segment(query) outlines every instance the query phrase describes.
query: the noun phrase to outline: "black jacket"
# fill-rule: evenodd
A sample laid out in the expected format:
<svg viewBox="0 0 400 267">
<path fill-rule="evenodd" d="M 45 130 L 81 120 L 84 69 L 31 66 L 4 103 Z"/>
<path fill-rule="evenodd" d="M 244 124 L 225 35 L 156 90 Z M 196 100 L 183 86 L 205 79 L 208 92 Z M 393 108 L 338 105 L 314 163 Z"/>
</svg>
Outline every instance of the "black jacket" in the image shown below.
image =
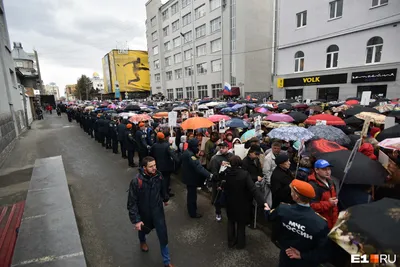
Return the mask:
<svg viewBox="0 0 400 267">
<path fill-rule="evenodd" d="M 229 168 L 218 176 L 220 180 L 224 180 L 223 187 L 226 199 L 226 208 L 228 219 L 233 221 L 238 222 L 248 223 L 251 216 L 251 206 L 253 197 L 262 208 L 265 202 L 261 194 L 260 194 L 251 178 L 250 174 L 245 170 L 241 168 Z"/>
<path fill-rule="evenodd" d="M 110 137 L 111 138 L 116 140 L 117 138 L 117 125 L 115 121 L 110 121 L 110 123 L 108 125 L 108 133 Z"/>
<path fill-rule="evenodd" d="M 141 130 L 140 129 L 136 131 L 135 136 L 135 140 L 137 144 L 138 148 L 138 150 L 143 151 L 147 151 L 147 134 Z"/>
<path fill-rule="evenodd" d="M 135 224 L 141 221 L 143 222 L 145 227 L 142 226 L 144 232 L 149 233 L 152 229 L 156 228 L 160 243 L 163 247 L 168 244 L 167 228 L 166 227 L 163 202 L 168 202 L 169 199 L 161 173 L 157 172 L 154 176 L 151 177 L 144 173 L 143 169 L 139 169 L 139 172 L 135 178 L 130 183 L 128 199 L 127 204 L 127 208 L 129 212 L 129 217 L 132 223 Z"/>
<path fill-rule="evenodd" d="M 290 171 L 291 170 L 285 170 L 278 166 L 274 169 L 274 170 L 271 177 L 271 182 L 272 204 L 272 208 L 276 208 L 281 202 L 288 203 L 294 203 L 291 196 L 291 190 L 289 186 L 293 179 L 293 177 Z"/>
<path fill-rule="evenodd" d="M 188 186 L 203 186 L 205 179 L 209 178 L 210 177 L 210 173 L 203 167 L 198 159 L 195 155 L 191 150 L 187 149 L 182 155 L 182 182 Z"/>
<path fill-rule="evenodd" d="M 105 121 L 103 118 L 101 118 L 97 120 L 96 125 L 97 123 L 97 128 L 99 133 L 105 134 L 107 130 L 106 128 Z"/>
<path fill-rule="evenodd" d="M 104 119 L 104 123 L 103 121 L 104 126 L 102 127 L 104 127 L 104 131 L 103 133 L 108 137 L 110 137 L 109 125 L 111 122 L 112 121 L 108 119 Z"/>
<path fill-rule="evenodd" d="M 131 130 L 126 128 L 124 135 L 124 143 L 126 150 L 130 151 L 134 151 L 136 147 L 136 143 L 134 137 L 134 136 Z"/>
<path fill-rule="evenodd" d="M 118 141 L 124 141 L 126 128 L 126 125 L 122 123 L 119 123 L 117 127 L 118 139 Z"/>
<path fill-rule="evenodd" d="M 261 164 L 259 159 L 257 158 L 254 160 L 253 160 L 248 156 L 247 156 L 243 159 L 242 163 L 242 167 L 243 169 L 248 171 L 250 174 L 253 181 L 254 182 L 258 181 L 258 176 L 263 177 L 263 174 Z"/>
<path fill-rule="evenodd" d="M 151 148 L 150 156 L 151 155 L 156 160 L 157 170 L 161 172 L 170 172 L 174 171 L 174 165 L 178 160 L 177 156 L 171 148 L 169 144 L 169 142 L 165 141 L 160 142 L 159 140 L 158 142 L 154 144 Z"/>
</svg>

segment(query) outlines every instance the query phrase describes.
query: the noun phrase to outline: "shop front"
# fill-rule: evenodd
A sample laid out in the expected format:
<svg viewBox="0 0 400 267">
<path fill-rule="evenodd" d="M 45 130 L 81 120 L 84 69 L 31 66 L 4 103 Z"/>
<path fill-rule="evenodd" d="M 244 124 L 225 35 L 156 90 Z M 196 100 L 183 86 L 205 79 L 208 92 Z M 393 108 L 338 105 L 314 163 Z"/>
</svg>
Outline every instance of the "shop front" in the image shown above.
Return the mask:
<svg viewBox="0 0 400 267">
<path fill-rule="evenodd" d="M 357 97 L 361 97 L 362 93 L 365 91 L 371 91 L 371 97 L 373 98 L 386 97 L 388 88 L 388 82 L 396 81 L 397 73 L 397 69 L 386 69 L 382 70 L 378 70 L 361 72 L 352 72 L 351 83 L 353 84 L 357 84 Z"/>
</svg>

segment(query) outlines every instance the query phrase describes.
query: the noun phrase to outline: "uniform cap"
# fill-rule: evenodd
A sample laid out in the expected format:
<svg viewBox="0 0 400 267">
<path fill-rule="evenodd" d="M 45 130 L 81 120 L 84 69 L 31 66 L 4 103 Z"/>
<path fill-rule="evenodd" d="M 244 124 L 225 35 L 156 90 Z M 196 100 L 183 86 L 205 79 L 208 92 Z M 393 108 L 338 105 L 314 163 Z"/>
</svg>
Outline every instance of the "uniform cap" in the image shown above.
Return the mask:
<svg viewBox="0 0 400 267">
<path fill-rule="evenodd" d="M 132 124 L 128 123 L 130 124 L 127 124 L 126 128 L 129 129 L 133 128 L 132 127 Z"/>
<path fill-rule="evenodd" d="M 319 169 L 329 167 L 333 167 L 333 165 L 332 165 L 327 161 L 323 159 L 320 159 L 316 161 L 314 165 L 314 168 L 318 168 Z"/>
<path fill-rule="evenodd" d="M 310 199 L 313 199 L 315 196 L 315 191 L 311 184 L 310 184 L 307 182 L 296 179 L 295 179 L 291 182 L 290 187 L 294 190 L 299 194 Z"/>
<path fill-rule="evenodd" d="M 160 139 L 165 139 L 165 137 L 164 133 L 160 132 L 157 133 L 157 138 Z"/>
<path fill-rule="evenodd" d="M 278 165 L 288 161 L 289 159 L 289 158 L 286 153 L 282 153 L 278 154 L 275 158 L 275 163 Z"/>
<path fill-rule="evenodd" d="M 139 123 L 139 127 L 144 127 L 145 125 L 145 123 L 141 122 Z"/>
</svg>

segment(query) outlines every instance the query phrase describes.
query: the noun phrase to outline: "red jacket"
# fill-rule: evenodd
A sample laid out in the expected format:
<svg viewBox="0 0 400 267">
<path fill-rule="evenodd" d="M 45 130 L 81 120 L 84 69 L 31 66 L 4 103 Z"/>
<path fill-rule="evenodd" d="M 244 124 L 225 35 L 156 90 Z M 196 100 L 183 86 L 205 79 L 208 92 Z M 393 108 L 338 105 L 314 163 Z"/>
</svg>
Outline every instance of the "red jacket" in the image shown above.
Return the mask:
<svg viewBox="0 0 400 267">
<path fill-rule="evenodd" d="M 312 185 L 315 191 L 316 195 L 315 199 L 311 202 L 311 206 L 314 210 L 316 212 L 322 216 L 327 220 L 329 229 L 331 229 L 335 224 L 338 217 L 338 207 L 333 205 L 329 202 L 329 198 L 337 197 L 335 186 L 332 180 L 328 180 L 329 188 L 323 182 L 316 178 L 314 171 L 308 178 L 308 182 Z"/>
<path fill-rule="evenodd" d="M 363 143 L 359 149 L 359 153 L 360 152 L 368 157 L 373 160 L 377 160 L 377 158 L 374 153 L 374 148 L 372 144 L 368 143 Z"/>
</svg>

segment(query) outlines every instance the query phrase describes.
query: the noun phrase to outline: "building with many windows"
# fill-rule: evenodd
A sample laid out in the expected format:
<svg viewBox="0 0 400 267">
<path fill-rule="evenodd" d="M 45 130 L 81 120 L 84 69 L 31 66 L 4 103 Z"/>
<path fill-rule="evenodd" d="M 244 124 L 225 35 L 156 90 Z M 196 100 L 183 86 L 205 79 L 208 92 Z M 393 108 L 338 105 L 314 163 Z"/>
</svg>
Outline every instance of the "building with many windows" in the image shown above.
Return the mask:
<svg viewBox="0 0 400 267">
<path fill-rule="evenodd" d="M 390 98 L 399 97 L 400 93 L 400 83 L 397 74 L 400 64 L 400 1 L 394 0 L 354 0 L 350 1 L 338 0 L 331 1 L 309 0 L 277 0 L 277 17 L 276 38 L 277 42 L 276 57 L 276 73 L 273 94 L 274 99 L 294 98 L 313 99 L 342 100 L 352 96 L 361 96 L 363 91 L 371 91 L 373 96 L 381 96 Z"/>
<path fill-rule="evenodd" d="M 232 0 L 170 0 L 163 4 L 158 0 L 151 0 L 146 3 L 147 17 L 146 21 L 149 62 L 151 77 L 151 90 L 153 95 L 161 93 L 169 99 L 219 97 L 225 82 L 239 88 L 238 92 L 243 96 L 262 97 L 268 96 L 272 86 L 272 59 L 273 1 L 251 0 L 242 1 Z"/>
</svg>

